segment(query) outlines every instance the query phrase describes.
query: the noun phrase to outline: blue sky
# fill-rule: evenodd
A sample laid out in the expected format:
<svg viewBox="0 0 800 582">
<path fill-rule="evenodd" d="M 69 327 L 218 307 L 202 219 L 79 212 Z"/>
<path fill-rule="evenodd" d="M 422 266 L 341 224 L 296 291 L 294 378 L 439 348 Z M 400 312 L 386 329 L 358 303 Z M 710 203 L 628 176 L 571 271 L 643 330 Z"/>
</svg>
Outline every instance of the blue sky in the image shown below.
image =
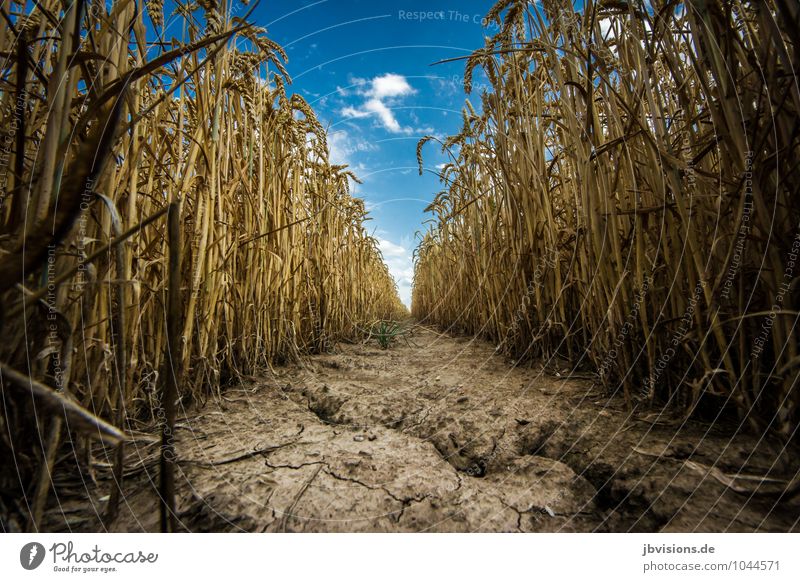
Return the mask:
<svg viewBox="0 0 800 582">
<path fill-rule="evenodd" d="M 460 130 L 461 110 L 467 96 L 463 92 L 464 61 L 431 66 L 435 61 L 467 55 L 483 45 L 483 37 L 495 30 L 482 28 L 481 22 L 493 1 L 460 1 L 316 0 L 262 0 L 250 19 L 267 28 L 269 37 L 283 46 L 290 57 L 286 67 L 294 81 L 288 90 L 299 93 L 312 105 L 323 125 L 329 128 L 329 142 L 334 163 L 347 163 L 365 183 L 356 186 L 354 193 L 364 199 L 373 219 L 367 226 L 381 242 L 382 253 L 398 283 L 401 298 L 409 305 L 416 231 L 423 230 L 424 209 L 442 187 L 434 173 L 446 157 L 435 144 L 426 144 L 424 160 L 429 171 L 419 177 L 415 152 L 417 141 L 427 133 L 443 137 Z M 472 98 L 474 105 L 479 102 L 477 89 Z"/>
</svg>

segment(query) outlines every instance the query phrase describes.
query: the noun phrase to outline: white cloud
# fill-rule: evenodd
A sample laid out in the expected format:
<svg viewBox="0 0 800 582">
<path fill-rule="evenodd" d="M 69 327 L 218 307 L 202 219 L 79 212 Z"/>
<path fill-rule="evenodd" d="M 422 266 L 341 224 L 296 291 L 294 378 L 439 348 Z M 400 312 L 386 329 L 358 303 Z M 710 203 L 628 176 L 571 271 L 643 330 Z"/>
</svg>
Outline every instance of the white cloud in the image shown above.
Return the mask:
<svg viewBox="0 0 800 582">
<path fill-rule="evenodd" d="M 341 112 L 342 115 L 348 118 L 357 118 L 368 117 L 371 113 L 368 111 L 360 110 L 350 106 L 349 106 L 342 109 Z"/>
<path fill-rule="evenodd" d="M 372 79 L 372 87 L 368 94 L 379 100 L 390 97 L 396 97 L 408 95 L 415 93 L 415 91 L 409 84 L 404 76 L 391 73 Z"/>
<path fill-rule="evenodd" d="M 407 253 L 406 249 L 402 246 L 385 239 L 379 239 L 379 247 L 382 253 L 385 258 L 392 257 L 392 258 L 405 256 Z"/>
<path fill-rule="evenodd" d="M 366 99 L 360 107 L 346 106 L 340 112 L 345 118 L 362 118 L 370 116 L 376 116 L 385 129 L 393 133 L 412 133 L 414 129 L 402 127 L 391 110 L 390 105 L 403 97 L 411 95 L 416 92 L 404 76 L 390 73 L 376 77 L 369 81 L 361 79 L 351 79 L 354 85 L 359 87 L 357 93 Z M 340 90 L 340 95 L 346 95 L 346 93 Z"/>
<path fill-rule="evenodd" d="M 611 18 L 602 18 L 599 20 L 599 24 L 601 31 L 601 35 L 603 39 L 615 39 L 616 35 Z"/>
<path fill-rule="evenodd" d="M 364 103 L 364 109 L 368 112 L 376 114 L 380 119 L 385 128 L 394 133 L 402 132 L 402 129 L 391 110 L 381 101 L 377 98 L 373 98 Z"/>
<path fill-rule="evenodd" d="M 406 306 L 410 308 L 411 300 L 411 291 L 414 272 L 412 254 L 405 246 L 381 238 L 379 241 L 379 247 L 391 274 L 397 283 L 398 291 L 401 300 Z"/>
<path fill-rule="evenodd" d="M 349 132 L 345 130 L 338 130 L 329 134 L 327 139 L 330 155 L 330 159 L 333 164 L 340 165 L 347 165 L 357 169 L 363 169 L 362 164 L 355 164 L 352 158 L 353 154 L 361 152 L 369 152 L 379 150 L 378 146 L 371 142 L 353 135 Z"/>
<path fill-rule="evenodd" d="M 346 131 L 339 131 L 328 136 L 329 155 L 331 163 L 339 165 L 349 165 L 349 153 L 347 149 L 348 136 Z"/>
</svg>

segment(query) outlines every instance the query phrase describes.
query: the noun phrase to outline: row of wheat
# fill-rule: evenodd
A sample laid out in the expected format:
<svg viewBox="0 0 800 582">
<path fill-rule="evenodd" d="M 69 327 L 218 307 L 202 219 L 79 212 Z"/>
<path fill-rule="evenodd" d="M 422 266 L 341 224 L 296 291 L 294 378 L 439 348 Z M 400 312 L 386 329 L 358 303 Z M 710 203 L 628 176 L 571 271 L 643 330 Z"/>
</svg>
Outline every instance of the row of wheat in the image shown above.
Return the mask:
<svg viewBox="0 0 800 582">
<path fill-rule="evenodd" d="M 412 312 L 418 317 L 468 333 L 483 333 L 516 357 L 564 358 L 594 371 L 612 392 L 621 391 L 632 405 L 654 403 L 672 410 L 719 415 L 792 438 L 800 419 L 798 313 L 800 302 L 800 165 L 800 91 L 796 75 L 800 61 L 800 9 L 796 3 L 779 0 L 741 2 L 736 0 L 678 1 L 606 0 L 586 2 L 579 13 L 565 0 L 503 0 L 487 16 L 500 30 L 467 61 L 467 90 L 477 70 L 488 78 L 480 113 L 467 104 L 461 132 L 441 143 L 452 162 L 441 172 L 445 188 L 430 205 L 434 223 L 418 245 Z"/>
<path fill-rule="evenodd" d="M 0 32 L 0 125 L 3 134 L 0 274 L 3 380 L 0 427 L 0 513 L 40 514 L 47 473 L 61 440 L 74 432 L 62 430 L 62 414 L 45 413 L 53 392 L 95 417 L 124 427 L 127 420 L 158 410 L 160 386 L 166 376 L 167 284 L 171 274 L 180 282 L 180 351 L 170 364 L 183 372 L 179 397 L 202 399 L 228 379 L 308 350 L 325 349 L 333 340 L 358 337 L 371 321 L 404 312 L 375 240 L 364 230 L 365 204 L 349 194 L 350 172 L 329 162 L 325 132 L 304 100 L 285 91 L 284 52 L 248 21 L 247 3 L 178 3 L 165 28 L 161 2 L 150 2 L 146 11 L 134 0 L 113 1 L 44 0 L 35 3 L 3 2 Z M 176 264 L 169 262 L 166 211 L 171 203 L 179 210 L 184 251 Z M 163 30 L 180 31 L 181 40 L 164 38 Z"/>
</svg>

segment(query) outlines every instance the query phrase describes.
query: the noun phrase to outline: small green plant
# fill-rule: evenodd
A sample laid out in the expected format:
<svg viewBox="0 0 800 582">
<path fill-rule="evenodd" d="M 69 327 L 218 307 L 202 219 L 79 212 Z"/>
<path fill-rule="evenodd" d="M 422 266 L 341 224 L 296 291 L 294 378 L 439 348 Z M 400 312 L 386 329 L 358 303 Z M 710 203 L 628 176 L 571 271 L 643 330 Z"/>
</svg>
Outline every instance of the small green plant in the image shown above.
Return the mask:
<svg viewBox="0 0 800 582">
<path fill-rule="evenodd" d="M 374 324 L 371 332 L 371 336 L 375 337 L 382 349 L 387 349 L 397 338 L 405 335 L 407 331 L 402 325 L 401 323 L 389 320 L 381 320 Z"/>
</svg>

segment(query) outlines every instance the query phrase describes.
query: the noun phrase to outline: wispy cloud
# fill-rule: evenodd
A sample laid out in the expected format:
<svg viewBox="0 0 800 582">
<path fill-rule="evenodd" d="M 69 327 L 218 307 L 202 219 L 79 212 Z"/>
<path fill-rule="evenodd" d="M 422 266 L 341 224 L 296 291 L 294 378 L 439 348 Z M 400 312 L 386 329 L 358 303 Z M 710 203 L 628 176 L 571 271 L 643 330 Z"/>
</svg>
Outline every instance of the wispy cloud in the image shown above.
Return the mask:
<svg viewBox="0 0 800 582">
<path fill-rule="evenodd" d="M 331 133 L 328 136 L 328 145 L 330 153 L 330 159 L 334 164 L 356 166 L 352 156 L 357 153 L 375 151 L 380 148 L 373 143 L 363 138 L 356 136 L 345 130 L 341 129 Z"/>
</svg>

